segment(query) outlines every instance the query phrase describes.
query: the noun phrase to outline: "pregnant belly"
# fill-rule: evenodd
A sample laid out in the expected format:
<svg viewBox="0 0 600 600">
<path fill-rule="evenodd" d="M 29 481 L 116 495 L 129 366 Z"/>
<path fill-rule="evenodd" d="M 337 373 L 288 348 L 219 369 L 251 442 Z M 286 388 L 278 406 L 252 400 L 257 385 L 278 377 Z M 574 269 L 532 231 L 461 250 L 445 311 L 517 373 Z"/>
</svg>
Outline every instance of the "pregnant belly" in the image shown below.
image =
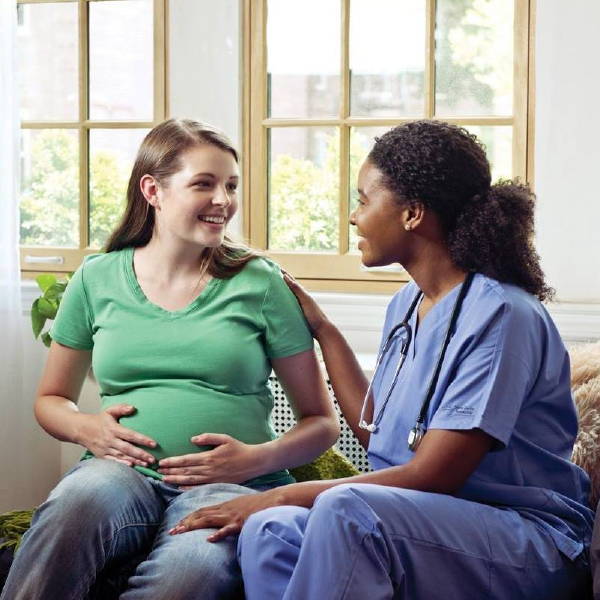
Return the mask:
<svg viewBox="0 0 600 600">
<path fill-rule="evenodd" d="M 198 446 L 191 442 L 191 438 L 203 433 L 225 433 L 246 443 L 254 444 L 266 442 L 275 437 L 269 422 L 269 400 L 257 395 L 227 395 L 211 390 L 186 394 L 179 390 L 166 393 L 158 393 L 153 390 L 136 390 L 136 391 L 103 399 L 103 409 L 115 404 L 126 403 L 137 408 L 134 414 L 121 418 L 120 423 L 125 427 L 148 436 L 158 444 L 156 448 L 143 447 L 158 460 L 169 457 L 205 451 L 211 447 Z"/>
</svg>

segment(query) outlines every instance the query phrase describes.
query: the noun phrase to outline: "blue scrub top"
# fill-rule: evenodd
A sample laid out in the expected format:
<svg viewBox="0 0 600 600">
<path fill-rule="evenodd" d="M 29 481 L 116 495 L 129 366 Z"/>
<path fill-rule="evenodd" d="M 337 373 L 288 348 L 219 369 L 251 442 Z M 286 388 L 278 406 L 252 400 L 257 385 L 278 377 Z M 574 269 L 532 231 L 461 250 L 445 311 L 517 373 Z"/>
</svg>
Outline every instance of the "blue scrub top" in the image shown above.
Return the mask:
<svg viewBox="0 0 600 600">
<path fill-rule="evenodd" d="M 456 496 L 469 500 L 516 510 L 524 517 L 535 521 L 551 535 L 560 551 L 573 559 L 589 544 L 594 514 L 588 506 L 589 478 L 570 458 L 578 427 L 576 411 L 571 394 L 569 358 L 556 327 L 544 307 L 537 299 L 520 288 L 476 274 L 461 309 L 454 335 L 449 344 L 425 423 L 427 429 L 467 430 L 477 428 L 491 435 L 496 443 Z M 435 366 L 460 285 L 433 306 L 417 329 L 417 309 L 410 320 L 413 336 L 407 357 L 377 430 L 371 434 L 368 455 L 374 470 L 407 463 L 415 455 L 407 448 L 407 437 L 416 420 Z M 384 357 L 374 380 L 375 416 L 379 412 L 398 363 L 400 342 L 398 337 Z M 388 307 L 383 335 L 384 341 L 393 326 L 402 321 L 418 290 L 413 281 L 396 294 Z"/>
</svg>

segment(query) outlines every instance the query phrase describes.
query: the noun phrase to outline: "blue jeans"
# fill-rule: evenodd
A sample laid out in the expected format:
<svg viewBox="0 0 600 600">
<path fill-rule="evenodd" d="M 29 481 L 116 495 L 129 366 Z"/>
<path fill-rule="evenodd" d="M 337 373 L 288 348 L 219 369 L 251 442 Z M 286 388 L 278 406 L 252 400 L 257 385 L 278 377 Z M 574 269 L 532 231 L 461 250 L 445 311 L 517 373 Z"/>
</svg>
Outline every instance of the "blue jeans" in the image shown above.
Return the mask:
<svg viewBox="0 0 600 600">
<path fill-rule="evenodd" d="M 215 529 L 202 529 L 170 537 L 168 532 L 179 520 L 197 508 L 219 503 L 243 495 L 261 491 L 234 484 L 206 484 L 184 492 L 173 486 L 143 475 L 131 468 L 110 460 L 91 459 L 80 462 L 68 472 L 37 511 L 17 553 L 0 600 L 71 600 L 96 597 L 106 600 L 107 592 L 99 591 L 96 581 L 99 574 L 118 570 L 129 563 L 133 571 L 120 598 L 124 600 L 151 600 L 224 599 L 238 597 L 242 592 L 241 574 L 236 559 L 236 538 L 231 538 L 215 543 L 206 542 L 206 538 Z"/>
</svg>

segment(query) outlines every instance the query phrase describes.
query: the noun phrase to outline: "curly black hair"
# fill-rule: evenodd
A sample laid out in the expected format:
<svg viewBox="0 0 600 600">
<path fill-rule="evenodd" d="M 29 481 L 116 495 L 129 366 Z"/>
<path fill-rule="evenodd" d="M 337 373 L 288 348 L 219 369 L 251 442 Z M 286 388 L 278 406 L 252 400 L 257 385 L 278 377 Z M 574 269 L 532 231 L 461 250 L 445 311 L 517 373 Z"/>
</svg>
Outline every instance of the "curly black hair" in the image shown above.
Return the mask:
<svg viewBox="0 0 600 600">
<path fill-rule="evenodd" d="M 535 197 L 528 186 L 517 181 L 501 180 L 492 186 L 490 168 L 484 148 L 475 136 L 463 128 L 436 120 L 420 120 L 397 126 L 377 139 L 367 159 L 382 172 L 384 185 L 394 193 L 400 203 L 421 202 L 437 214 L 446 233 L 446 240 L 453 263 L 467 271 L 476 271 L 500 281 L 515 284 L 543 301 L 552 298 L 554 290 L 546 284 L 537 253 L 533 245 Z"/>
</svg>

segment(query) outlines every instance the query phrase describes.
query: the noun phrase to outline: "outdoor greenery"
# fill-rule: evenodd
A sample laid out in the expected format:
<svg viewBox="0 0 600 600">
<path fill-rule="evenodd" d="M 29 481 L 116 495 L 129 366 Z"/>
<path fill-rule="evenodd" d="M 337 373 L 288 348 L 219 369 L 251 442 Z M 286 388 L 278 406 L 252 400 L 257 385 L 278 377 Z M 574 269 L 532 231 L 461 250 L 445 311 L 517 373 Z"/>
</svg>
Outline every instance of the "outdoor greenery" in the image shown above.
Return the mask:
<svg viewBox="0 0 600 600">
<path fill-rule="evenodd" d="M 79 166 L 77 137 L 65 130 L 46 129 L 35 133 L 31 138 L 28 173 L 23 182 L 20 207 L 21 211 L 21 223 L 20 232 L 22 245 L 77 247 L 79 226 Z M 115 225 L 123 209 L 128 172 L 110 152 L 98 151 L 91 156 L 90 165 L 90 247 L 100 248 Z"/>
<path fill-rule="evenodd" d="M 271 165 L 269 218 L 269 248 L 290 250 L 335 251 L 338 246 L 339 200 L 339 139 L 337 135 L 328 135 L 325 142 L 325 153 L 321 166 L 310 160 L 300 159 L 287 155 L 278 155 Z M 356 173 L 372 142 L 363 135 L 353 135 L 350 151 L 350 173 Z M 355 178 L 350 184 L 350 190 L 354 190 L 356 183 Z"/>
</svg>

